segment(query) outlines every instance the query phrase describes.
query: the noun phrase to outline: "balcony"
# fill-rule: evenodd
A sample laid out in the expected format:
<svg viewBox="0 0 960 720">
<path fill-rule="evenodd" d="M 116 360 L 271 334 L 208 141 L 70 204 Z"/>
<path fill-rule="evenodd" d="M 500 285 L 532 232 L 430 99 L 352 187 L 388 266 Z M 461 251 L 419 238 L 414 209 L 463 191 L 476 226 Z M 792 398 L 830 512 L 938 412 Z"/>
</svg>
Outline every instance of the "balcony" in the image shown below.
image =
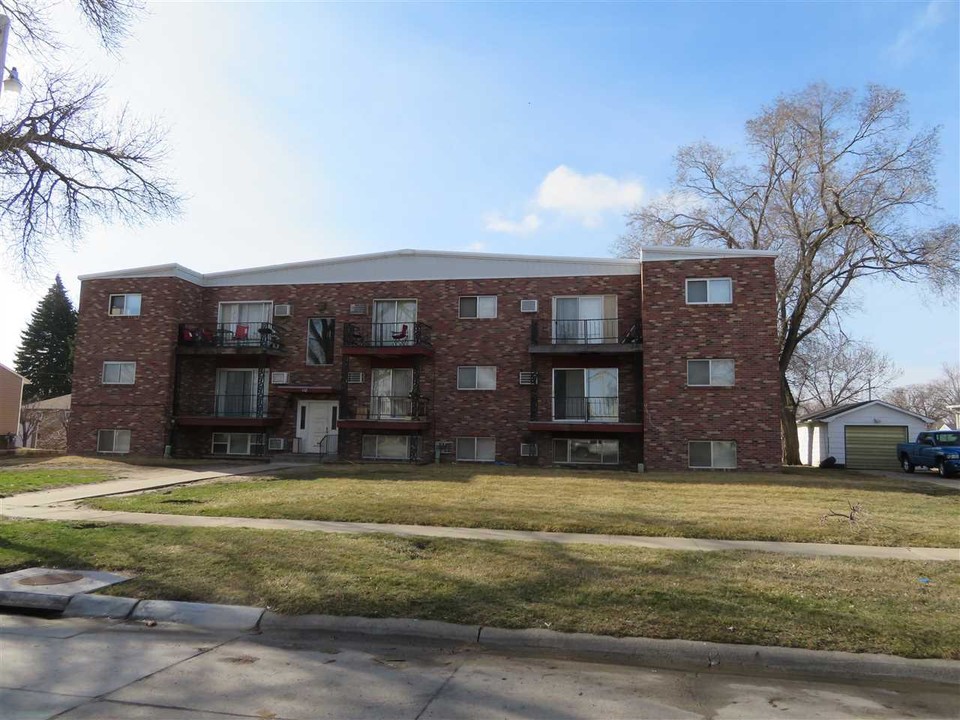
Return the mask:
<svg viewBox="0 0 960 720">
<path fill-rule="evenodd" d="M 287 403 L 283 400 L 260 395 L 242 394 L 218 394 L 216 395 L 193 395 L 181 398 L 175 413 L 177 424 L 181 426 L 254 427 L 263 427 L 280 424 Z"/>
<path fill-rule="evenodd" d="M 528 424 L 528 429 L 534 431 L 557 432 L 623 433 L 642 433 L 642 423 L 621 421 L 618 397 L 599 396 L 585 397 L 553 397 L 553 420 L 539 420 L 533 417 Z"/>
<path fill-rule="evenodd" d="M 640 324 L 639 320 L 629 320 L 621 318 L 554 320 L 533 320 L 531 324 L 530 352 L 534 354 L 620 354 L 641 352 L 642 348 Z"/>
<path fill-rule="evenodd" d="M 428 402 L 423 398 L 406 396 L 375 396 L 367 400 L 348 405 L 339 422 L 343 428 L 361 428 L 422 430 L 429 427 L 428 412 Z"/>
<path fill-rule="evenodd" d="M 279 355 L 283 353 L 281 337 L 277 327 L 271 323 L 261 322 L 249 323 L 184 323 L 179 325 L 178 332 L 177 353 L 184 355 L 264 354 Z"/>
<path fill-rule="evenodd" d="M 344 331 L 343 350 L 344 355 L 374 355 L 383 356 L 424 355 L 431 356 L 435 353 L 432 344 L 432 331 L 430 326 L 423 322 L 409 322 L 375 323 L 366 324 L 346 323 Z"/>
</svg>

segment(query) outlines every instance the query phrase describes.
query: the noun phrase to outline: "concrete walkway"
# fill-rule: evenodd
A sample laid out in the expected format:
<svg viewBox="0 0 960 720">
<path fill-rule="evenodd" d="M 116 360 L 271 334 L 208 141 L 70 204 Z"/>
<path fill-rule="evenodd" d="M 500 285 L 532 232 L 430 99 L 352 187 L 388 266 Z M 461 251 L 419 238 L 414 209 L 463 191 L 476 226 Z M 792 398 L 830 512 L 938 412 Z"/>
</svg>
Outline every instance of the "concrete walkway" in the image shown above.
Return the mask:
<svg viewBox="0 0 960 720">
<path fill-rule="evenodd" d="M 820 557 L 849 557 L 941 561 L 960 561 L 960 548 L 893 547 L 808 543 L 571 533 L 373 523 L 230 517 L 216 517 L 108 511 L 80 507 L 77 501 L 88 498 L 138 492 L 214 478 L 274 471 L 285 465 L 269 464 L 198 471 L 167 468 L 139 474 L 138 477 L 18 495 L 0 500 L 0 517 L 65 521 L 87 521 L 118 524 L 301 531 L 353 534 L 383 533 L 411 537 L 437 537 L 474 540 L 582 544 L 688 551 L 757 551 Z"/>
</svg>

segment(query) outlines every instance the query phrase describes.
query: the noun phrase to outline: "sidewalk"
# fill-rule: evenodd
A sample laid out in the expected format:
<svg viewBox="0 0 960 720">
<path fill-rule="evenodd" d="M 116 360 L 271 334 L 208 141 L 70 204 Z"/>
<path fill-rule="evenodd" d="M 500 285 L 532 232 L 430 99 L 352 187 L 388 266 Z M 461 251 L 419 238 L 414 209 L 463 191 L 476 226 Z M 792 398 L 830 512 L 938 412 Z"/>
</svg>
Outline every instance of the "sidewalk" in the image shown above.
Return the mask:
<svg viewBox="0 0 960 720">
<path fill-rule="evenodd" d="M 0 500 L 0 517 L 66 521 L 86 521 L 118 524 L 300 531 L 355 534 L 371 534 L 380 533 L 411 537 L 437 537 L 474 540 L 601 545 L 687 551 L 757 551 L 819 557 L 852 557 L 936 561 L 960 561 L 960 548 L 893 547 L 786 542 L 548 532 L 372 523 L 178 515 L 108 511 L 79 507 L 77 501 L 88 498 L 142 491 L 214 478 L 276 470 L 283 464 L 229 467 L 212 471 L 168 469 L 146 473 L 147 477 L 125 479 L 18 495 Z"/>
</svg>

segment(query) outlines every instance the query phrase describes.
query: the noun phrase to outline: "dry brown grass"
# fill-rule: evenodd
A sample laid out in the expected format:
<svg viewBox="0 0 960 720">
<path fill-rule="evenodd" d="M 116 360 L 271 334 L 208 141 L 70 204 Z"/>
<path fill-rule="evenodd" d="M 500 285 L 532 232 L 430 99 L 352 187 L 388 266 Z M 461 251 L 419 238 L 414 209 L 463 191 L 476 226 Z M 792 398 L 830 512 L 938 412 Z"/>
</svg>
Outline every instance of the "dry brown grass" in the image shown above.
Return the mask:
<svg viewBox="0 0 960 720">
<path fill-rule="evenodd" d="M 841 471 L 799 470 L 786 473 L 649 473 L 585 472 L 481 466 L 382 466 L 360 465 L 315 467 L 283 472 L 272 478 L 250 478 L 219 481 L 132 497 L 99 499 L 90 504 L 105 509 L 215 516 L 263 517 L 597 533 L 884 545 L 957 546 L 960 515 L 960 492 L 913 480 L 900 480 Z M 820 518 L 830 510 L 846 511 L 852 503 L 862 503 L 869 514 L 868 523 L 852 525 L 838 520 L 822 523 Z"/>
</svg>

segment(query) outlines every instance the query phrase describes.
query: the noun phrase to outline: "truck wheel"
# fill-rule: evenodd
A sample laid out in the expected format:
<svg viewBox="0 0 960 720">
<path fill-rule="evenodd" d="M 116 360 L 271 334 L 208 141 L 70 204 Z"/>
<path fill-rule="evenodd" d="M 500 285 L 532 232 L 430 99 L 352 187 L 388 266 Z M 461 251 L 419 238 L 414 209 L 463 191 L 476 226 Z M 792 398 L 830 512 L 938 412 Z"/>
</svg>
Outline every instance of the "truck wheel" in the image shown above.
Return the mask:
<svg viewBox="0 0 960 720">
<path fill-rule="evenodd" d="M 947 478 L 953 474 L 947 470 L 945 461 L 942 459 L 938 461 L 937 467 L 939 474 L 942 478 Z"/>
<path fill-rule="evenodd" d="M 904 472 L 909 473 L 913 473 L 915 470 L 915 466 L 909 459 L 908 455 L 903 455 L 901 458 L 901 465 Z"/>
</svg>

